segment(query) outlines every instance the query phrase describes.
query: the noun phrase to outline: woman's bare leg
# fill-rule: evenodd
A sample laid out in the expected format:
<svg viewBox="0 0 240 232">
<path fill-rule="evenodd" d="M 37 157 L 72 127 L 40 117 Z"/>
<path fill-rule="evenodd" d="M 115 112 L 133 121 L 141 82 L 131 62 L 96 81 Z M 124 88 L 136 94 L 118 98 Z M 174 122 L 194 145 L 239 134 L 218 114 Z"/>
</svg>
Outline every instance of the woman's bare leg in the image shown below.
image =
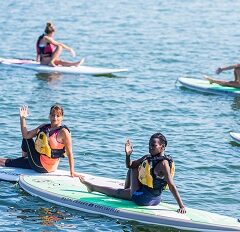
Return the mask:
<svg viewBox="0 0 240 232">
<path fill-rule="evenodd" d="M 83 58 L 79 61 L 75 62 L 71 62 L 60 60 L 59 58 L 63 48 L 62 47 L 60 44 L 55 50 L 52 56 L 53 57 L 43 57 L 41 61 L 41 64 L 46 65 L 52 66 L 54 67 L 59 65 L 67 67 L 75 66 L 79 66 L 83 64 L 85 60 L 85 58 Z"/>
<path fill-rule="evenodd" d="M 233 87 L 240 88 L 240 82 L 232 81 L 217 80 L 207 76 L 204 76 L 205 80 L 206 78 L 210 83 L 210 84 L 214 83 L 218 84 L 222 86 Z"/>
<path fill-rule="evenodd" d="M 129 200 L 131 199 L 130 190 L 131 189 L 116 189 L 109 187 L 96 185 L 91 183 L 87 181 L 83 178 L 80 177 L 79 179 L 87 188 L 89 192 L 93 192 L 94 191 L 105 194 L 109 196 L 118 198 L 122 199 Z"/>
<path fill-rule="evenodd" d="M 211 78 L 212 77 L 205 76 L 204 78 L 208 80 L 210 84 L 216 83 L 217 84 L 221 85 L 225 85 L 229 82 L 227 81 L 219 80 Z"/>
<path fill-rule="evenodd" d="M 5 166 L 5 163 L 7 159 L 5 158 L 0 158 L 0 166 Z"/>
<path fill-rule="evenodd" d="M 57 46 L 53 54 L 49 63 L 50 66 L 57 66 L 58 64 L 54 61 L 58 61 L 59 59 L 59 57 L 62 51 L 62 46 L 58 45 L 60 46 Z"/>
<path fill-rule="evenodd" d="M 140 185 L 139 181 L 138 180 L 138 170 L 137 168 L 135 169 L 129 169 L 129 174 L 126 174 L 130 176 L 130 188 L 118 189 L 113 188 L 109 187 L 96 185 L 89 182 L 85 180 L 85 178 L 80 177 L 79 179 L 87 188 L 89 192 L 93 192 L 94 191 L 99 192 L 105 194 L 109 196 L 123 199 L 127 200 L 131 200 L 132 195 L 135 191 L 139 189 Z"/>
<path fill-rule="evenodd" d="M 57 46 L 56 50 L 54 52 L 51 60 L 49 64 L 49 65 L 54 66 L 60 65 L 63 66 L 67 67 L 74 66 L 79 66 L 84 63 L 85 59 L 86 58 L 83 58 L 79 61 L 75 62 L 71 62 L 60 60 L 59 58 L 62 51 L 62 46 Z"/>
<path fill-rule="evenodd" d="M 59 65 L 67 67 L 75 66 L 79 66 L 83 64 L 85 60 L 85 58 L 83 58 L 79 61 L 75 62 L 71 62 L 60 60 L 55 60 L 55 64 L 54 62 L 55 65 Z"/>
<path fill-rule="evenodd" d="M 234 71 L 235 82 L 236 82 L 240 83 L 240 68 L 235 68 Z"/>
<path fill-rule="evenodd" d="M 212 78 L 208 76 L 204 75 L 204 79 L 208 80 L 210 84 L 214 83 L 215 79 Z"/>
<path fill-rule="evenodd" d="M 139 189 L 141 185 L 138 179 L 138 168 L 133 168 L 135 169 L 130 169 L 131 173 L 130 171 L 130 195 L 132 196 L 133 193 Z"/>
</svg>

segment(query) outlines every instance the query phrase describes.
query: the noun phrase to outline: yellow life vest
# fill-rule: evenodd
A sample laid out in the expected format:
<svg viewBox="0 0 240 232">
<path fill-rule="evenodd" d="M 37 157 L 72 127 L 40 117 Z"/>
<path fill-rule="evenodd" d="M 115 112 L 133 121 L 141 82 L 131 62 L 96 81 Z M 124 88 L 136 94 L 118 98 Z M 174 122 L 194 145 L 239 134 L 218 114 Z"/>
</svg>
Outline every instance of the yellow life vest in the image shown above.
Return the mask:
<svg viewBox="0 0 240 232">
<path fill-rule="evenodd" d="M 43 132 L 38 133 L 35 143 L 35 147 L 36 151 L 40 153 L 41 154 L 43 154 L 51 158 L 51 153 L 52 151 L 50 146 L 49 146 L 47 134 L 42 131 Z"/>
<path fill-rule="evenodd" d="M 148 161 L 149 160 L 144 160 L 146 161 L 143 161 L 141 165 L 139 166 L 138 171 L 138 178 L 140 182 L 144 185 L 149 186 L 147 187 L 153 188 L 153 178 L 151 174 L 150 175 L 151 167 Z"/>
<path fill-rule="evenodd" d="M 51 139 L 48 135 L 49 124 L 46 125 L 39 129 L 40 130 L 35 141 L 35 150 L 41 154 L 48 156 L 50 158 L 56 158 L 65 157 L 67 156 L 65 150 L 64 146 L 62 143 L 60 148 L 52 149 L 50 145 L 52 144 L 48 141 L 51 141 Z M 66 126 L 62 126 L 58 128 L 57 131 L 62 129 L 64 127 L 68 129 Z"/>
<path fill-rule="evenodd" d="M 172 177 L 174 177 L 175 171 L 175 165 L 173 160 L 171 156 L 169 156 L 165 155 L 165 156 L 158 157 L 154 157 L 148 156 L 146 158 L 140 165 L 138 169 L 138 178 L 141 184 L 142 184 L 150 188 L 154 188 L 156 186 L 152 186 L 154 185 L 154 178 L 153 170 L 158 163 L 165 159 L 168 160 L 170 168 L 170 173 Z M 162 180 L 163 188 L 164 190 L 169 188 L 166 181 L 164 179 Z M 153 163 L 155 160 L 155 164 L 153 167 Z"/>
</svg>

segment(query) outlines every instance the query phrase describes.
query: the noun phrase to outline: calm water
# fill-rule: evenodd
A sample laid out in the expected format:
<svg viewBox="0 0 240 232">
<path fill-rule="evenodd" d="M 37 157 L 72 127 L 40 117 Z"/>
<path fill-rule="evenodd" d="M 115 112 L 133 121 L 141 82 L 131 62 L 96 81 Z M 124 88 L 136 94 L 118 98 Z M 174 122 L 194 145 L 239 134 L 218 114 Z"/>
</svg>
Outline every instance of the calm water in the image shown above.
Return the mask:
<svg viewBox="0 0 240 232">
<path fill-rule="evenodd" d="M 20 146 L 21 138 L 18 113 L 19 106 L 23 104 L 29 105 L 31 115 L 28 120 L 28 129 L 33 128 L 48 121 L 49 106 L 58 101 L 65 107 L 65 124 L 69 126 L 72 132 L 75 161 L 77 171 L 118 178 L 124 178 L 126 171 L 124 161 L 124 143 L 126 138 L 131 138 L 134 144 L 133 159 L 147 153 L 149 136 L 159 130 L 165 134 L 169 142 L 167 150 L 174 158 L 176 163 L 176 171 L 175 182 L 186 206 L 210 211 L 234 217 L 240 217 L 239 147 L 230 140 L 229 131 L 240 131 L 239 119 L 240 109 L 240 99 L 224 96 L 206 95 L 182 89 L 174 84 L 179 76 L 201 77 L 203 73 L 213 75 L 217 66 L 239 62 L 239 1 L 216 0 L 210 1 L 195 0 L 191 1 L 164 0 L 134 1 L 121 0 L 83 1 L 1 1 L 0 22 L 1 41 L 0 46 L 1 57 L 10 58 L 35 58 L 35 41 L 44 29 L 46 21 L 52 20 L 57 28 L 56 39 L 68 44 L 76 50 L 78 58 L 85 56 L 87 65 L 96 66 L 129 68 L 129 72 L 117 75 L 117 77 L 74 75 L 50 75 L 38 74 L 32 71 L 1 66 L 0 83 L 0 149 L 5 157 L 16 157 L 20 155 Z M 16 184 L 1 181 L 0 227 L 2 231 L 129 231 L 174 231 L 166 229 L 79 212 L 45 202 L 22 191 Z M 167 191 L 163 197 L 166 202 L 175 203 L 171 194 Z M 229 71 L 219 77 L 231 80 L 233 74 Z M 61 168 L 68 168 L 67 162 L 61 161 Z M 62 57 L 66 59 L 72 59 L 66 51 Z"/>
</svg>

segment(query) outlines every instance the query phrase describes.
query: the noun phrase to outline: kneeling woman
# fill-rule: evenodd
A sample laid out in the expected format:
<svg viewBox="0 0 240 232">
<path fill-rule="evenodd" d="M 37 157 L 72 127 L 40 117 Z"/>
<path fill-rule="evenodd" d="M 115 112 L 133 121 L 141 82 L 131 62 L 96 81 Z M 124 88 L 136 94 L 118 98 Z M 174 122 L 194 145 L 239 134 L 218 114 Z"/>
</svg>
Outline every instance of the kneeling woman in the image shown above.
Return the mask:
<svg viewBox="0 0 240 232">
<path fill-rule="evenodd" d="M 32 169 L 38 172 L 43 173 L 47 173 L 56 171 L 60 161 L 60 158 L 64 157 L 68 157 L 69 164 L 70 168 L 70 176 L 82 176 L 74 171 L 74 159 L 72 150 L 72 146 L 71 135 L 69 130 L 66 126 L 62 125 L 62 122 L 64 113 L 63 108 L 59 105 L 53 105 L 50 110 L 49 118 L 51 123 L 41 125 L 35 129 L 28 131 L 26 125 L 26 118 L 28 115 L 28 107 L 24 106 L 20 107 L 20 121 L 22 136 L 23 137 L 22 144 L 22 157 L 13 159 L 0 158 L 0 165 L 8 167 L 15 167 L 27 169 Z M 37 136 L 35 143 L 33 138 Z"/>
<path fill-rule="evenodd" d="M 79 61 L 75 62 L 66 61 L 62 60 L 59 58 L 62 51 L 64 49 L 70 52 L 74 58 L 76 56 L 75 51 L 70 47 L 62 43 L 55 40 L 54 39 L 55 28 L 51 22 L 48 22 L 45 29 L 45 33 L 40 36 L 37 41 L 36 46 L 37 52 L 36 61 L 37 61 L 44 65 L 55 66 L 59 66 L 57 65 L 69 67 L 72 66 L 78 66 L 84 63 L 84 58 Z"/>
<path fill-rule="evenodd" d="M 129 160 L 133 150 L 131 142 L 128 139 L 125 145 L 126 161 L 126 165 L 129 169 L 128 174 L 126 180 L 124 189 L 116 189 L 108 187 L 95 185 L 87 181 L 82 177 L 80 177 L 80 181 L 87 186 L 89 192 L 94 191 L 103 193 L 110 196 L 127 200 L 131 200 L 138 205 L 151 206 L 159 204 L 161 200 L 161 195 L 163 190 L 168 186 L 170 190 L 175 198 L 180 208 L 178 210 L 179 213 L 186 213 L 186 211 L 180 196 L 176 187 L 173 181 L 172 177 L 174 170 L 174 165 L 173 161 L 171 157 L 164 154 L 165 148 L 167 144 L 166 138 L 161 133 L 157 133 L 152 135 L 149 142 L 149 153 L 151 154 L 146 155 L 139 159 L 134 161 Z"/>
</svg>

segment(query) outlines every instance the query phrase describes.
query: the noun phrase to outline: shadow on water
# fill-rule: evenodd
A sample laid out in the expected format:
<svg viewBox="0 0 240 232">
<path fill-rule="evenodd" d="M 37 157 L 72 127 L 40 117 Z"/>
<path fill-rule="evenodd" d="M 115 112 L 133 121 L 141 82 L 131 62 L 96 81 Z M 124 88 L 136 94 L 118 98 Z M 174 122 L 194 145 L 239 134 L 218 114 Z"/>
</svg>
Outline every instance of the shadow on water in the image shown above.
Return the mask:
<svg viewBox="0 0 240 232">
<path fill-rule="evenodd" d="M 61 78 L 61 74 L 59 73 L 37 73 L 36 76 L 39 80 L 41 80 L 49 82 L 55 81 Z M 120 76 L 116 75 L 109 73 L 111 74 L 100 74 L 92 75 L 98 77 L 117 78 L 128 78 L 125 76 Z"/>
<path fill-rule="evenodd" d="M 176 87 L 181 90 L 186 92 L 198 94 L 207 95 L 205 96 L 211 95 L 215 95 L 217 94 L 202 91 L 198 90 L 196 90 L 183 86 L 176 84 Z"/>
<path fill-rule="evenodd" d="M 60 79 L 61 75 L 60 73 L 37 73 L 36 75 L 37 79 L 44 81 L 50 82 L 55 81 Z"/>
<path fill-rule="evenodd" d="M 238 96 L 233 99 L 233 103 L 231 105 L 232 109 L 236 111 L 240 110 L 240 96 Z"/>
<path fill-rule="evenodd" d="M 240 147 L 240 144 L 234 141 L 230 141 L 229 144 L 235 147 Z"/>
<path fill-rule="evenodd" d="M 115 78 L 128 78 L 125 76 L 119 76 L 115 74 L 110 73 L 108 74 L 99 74 L 93 75 L 97 77 L 102 77 Z"/>
</svg>

